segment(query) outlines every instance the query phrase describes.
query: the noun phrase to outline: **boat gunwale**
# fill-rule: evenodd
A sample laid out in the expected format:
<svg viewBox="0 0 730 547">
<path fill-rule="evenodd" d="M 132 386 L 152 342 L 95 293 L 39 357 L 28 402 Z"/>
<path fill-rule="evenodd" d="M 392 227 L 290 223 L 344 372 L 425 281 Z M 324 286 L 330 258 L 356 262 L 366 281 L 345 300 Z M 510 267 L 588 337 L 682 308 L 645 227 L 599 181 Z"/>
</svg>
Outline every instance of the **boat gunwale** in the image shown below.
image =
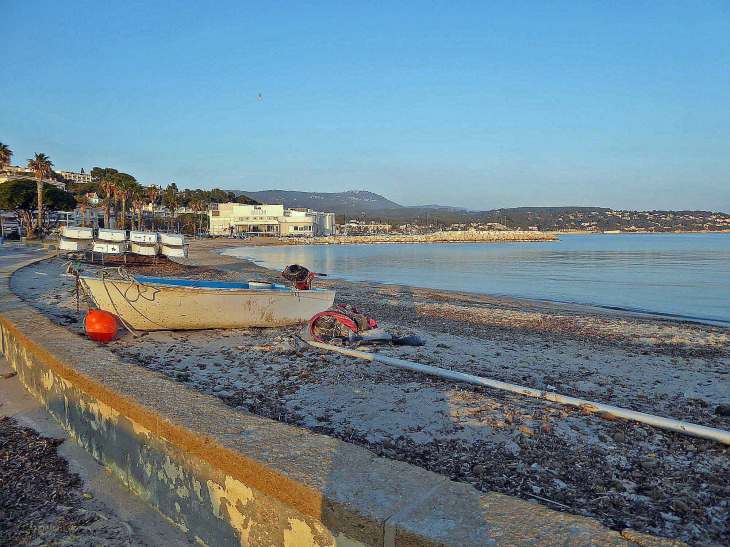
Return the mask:
<svg viewBox="0 0 730 547">
<path fill-rule="evenodd" d="M 324 294 L 337 293 L 334 290 L 317 288 L 306 290 L 291 291 L 292 289 L 283 285 L 266 288 L 236 287 L 212 287 L 202 286 L 180 285 L 161 282 L 138 281 L 138 278 L 126 279 L 103 278 L 101 277 L 80 275 L 79 280 L 89 281 L 88 280 L 126 284 L 138 283 L 142 286 L 153 288 L 162 287 L 172 289 L 179 289 L 192 290 L 200 292 L 204 291 L 218 293 L 222 292 L 267 294 L 268 293 L 281 295 L 282 294 L 295 294 L 300 295 L 308 293 Z M 61 274 L 67 277 L 76 277 L 71 274 Z M 246 285 L 246 283 L 240 283 L 240 285 Z M 153 279 L 162 279 L 160 278 L 150 278 Z"/>
</svg>

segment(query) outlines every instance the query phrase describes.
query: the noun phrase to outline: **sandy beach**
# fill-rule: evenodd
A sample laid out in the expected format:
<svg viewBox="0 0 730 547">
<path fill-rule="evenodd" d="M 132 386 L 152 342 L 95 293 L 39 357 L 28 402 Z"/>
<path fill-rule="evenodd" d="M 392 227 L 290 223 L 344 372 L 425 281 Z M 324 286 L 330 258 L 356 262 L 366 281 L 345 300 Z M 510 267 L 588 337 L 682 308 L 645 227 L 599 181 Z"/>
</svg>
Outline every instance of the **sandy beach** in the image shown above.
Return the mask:
<svg viewBox="0 0 730 547">
<path fill-rule="evenodd" d="M 299 327 L 151 333 L 136 337 L 125 331 L 107 346 L 125 360 L 143 366 L 218 397 L 242 411 L 256 413 L 365 446 L 380 456 L 406 461 L 479 488 L 522 497 L 558 510 L 591 517 L 614 529 L 627 528 L 695 544 L 716 545 L 730 543 L 730 460 L 727 446 L 630 422 L 495 390 L 454 383 L 309 348 L 298 339 Z M 355 305 L 391 333 L 419 335 L 427 344 L 422 347 L 377 346 L 377 353 L 728 430 L 730 423 L 730 332 L 720 327 L 592 308 L 391 285 L 323 280 L 318 285 L 337 290 L 336 302 Z M 19 271 L 13 277 L 13 289 L 48 316 L 83 336 L 83 297 L 78 305 L 73 281 L 60 277 L 64 261 L 51 259 Z M 233 281 L 276 280 L 279 274 L 239 259 L 210 252 L 251 243 L 231 240 L 194 241 L 188 268 L 173 263 L 131 268 L 136 273 Z"/>
</svg>

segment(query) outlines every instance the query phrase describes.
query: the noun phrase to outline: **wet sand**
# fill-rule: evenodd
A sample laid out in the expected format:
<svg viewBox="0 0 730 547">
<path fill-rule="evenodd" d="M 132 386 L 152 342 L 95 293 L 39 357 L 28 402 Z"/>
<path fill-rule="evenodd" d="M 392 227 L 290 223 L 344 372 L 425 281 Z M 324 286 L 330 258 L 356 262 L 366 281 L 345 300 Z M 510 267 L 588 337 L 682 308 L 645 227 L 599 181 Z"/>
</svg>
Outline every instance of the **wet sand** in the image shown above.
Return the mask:
<svg viewBox="0 0 730 547">
<path fill-rule="evenodd" d="M 699 544 L 729 542 L 730 457 L 726 446 L 618 419 L 605 419 L 573 408 L 392 369 L 383 365 L 313 350 L 298 340 L 299 327 L 291 328 L 149 333 L 137 338 L 126 332 L 107 346 L 121 357 L 217 396 L 236 408 L 281 420 L 365 446 L 381 456 L 407 461 L 483 489 L 524 497 L 558 510 L 594 517 L 613 529 L 629 528 Z M 718 327 L 590 308 L 398 286 L 323 280 L 318 285 L 337 290 L 337 303 L 354 304 L 390 332 L 419 334 L 427 343 L 423 348 L 377 347 L 378 353 L 715 427 L 730 431 L 730 417 L 716 413 L 719 407 L 730 402 L 730 332 Z M 12 279 L 15 291 L 74 332 L 82 332 L 72 283 L 59 280 L 61 262 L 48 262 L 19 271 Z M 250 242 L 211 240 L 192 244 L 188 270 L 174 263 L 137 269 L 140 273 L 231 280 L 277 280 L 278 274 L 239 259 L 209 252 L 222 247 L 240 246 Z"/>
</svg>

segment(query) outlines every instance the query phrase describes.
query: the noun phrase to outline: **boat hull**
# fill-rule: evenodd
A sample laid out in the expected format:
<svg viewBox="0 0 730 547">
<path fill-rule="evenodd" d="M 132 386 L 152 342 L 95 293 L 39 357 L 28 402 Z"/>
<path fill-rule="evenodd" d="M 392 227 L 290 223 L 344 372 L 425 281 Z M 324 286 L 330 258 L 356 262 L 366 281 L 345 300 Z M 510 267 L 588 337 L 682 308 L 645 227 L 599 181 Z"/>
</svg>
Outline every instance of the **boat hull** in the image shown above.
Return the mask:
<svg viewBox="0 0 730 547">
<path fill-rule="evenodd" d="M 161 244 L 171 246 L 175 246 L 179 247 L 185 245 L 185 239 L 184 235 L 179 234 L 175 234 L 159 233 L 159 240 Z"/>
<path fill-rule="evenodd" d="M 84 227 L 70 227 L 64 226 L 61 231 L 61 235 L 63 238 L 79 240 L 93 240 L 93 229 Z"/>
<path fill-rule="evenodd" d="M 285 290 L 217 289 L 182 286 L 172 286 L 138 283 L 132 281 L 91 278 L 84 277 L 80 280 L 98 308 L 113 314 L 122 319 L 122 323 L 140 331 L 173 330 L 189 330 L 256 327 L 273 327 L 305 323 L 314 315 L 327 309 L 333 304 L 335 292 L 327 290 L 300 291 L 296 292 Z"/>
<path fill-rule="evenodd" d="M 157 256 L 158 252 L 158 248 L 157 244 L 143 244 L 135 242 L 131 242 L 129 246 L 131 253 L 144 256 Z"/>
<path fill-rule="evenodd" d="M 126 232 L 121 230 L 99 229 L 98 233 L 97 240 L 108 242 L 118 242 L 120 243 L 126 241 Z"/>
<path fill-rule="evenodd" d="M 162 255 L 169 257 L 176 258 L 187 258 L 187 247 L 183 246 L 178 247 L 162 244 L 160 247 L 160 251 Z"/>
<path fill-rule="evenodd" d="M 157 244 L 159 239 L 159 235 L 155 232 L 141 232 L 131 231 L 129 237 L 129 241 L 133 243 L 148 244 Z"/>
<path fill-rule="evenodd" d="M 58 249 L 61 251 L 67 251 L 71 252 L 78 251 L 87 251 L 91 249 L 92 245 L 91 240 L 87 239 L 72 239 L 61 237 L 59 240 Z"/>
<path fill-rule="evenodd" d="M 113 243 L 105 241 L 94 241 L 92 248 L 93 252 L 112 255 L 122 255 L 127 251 L 125 242 L 117 243 Z"/>
</svg>

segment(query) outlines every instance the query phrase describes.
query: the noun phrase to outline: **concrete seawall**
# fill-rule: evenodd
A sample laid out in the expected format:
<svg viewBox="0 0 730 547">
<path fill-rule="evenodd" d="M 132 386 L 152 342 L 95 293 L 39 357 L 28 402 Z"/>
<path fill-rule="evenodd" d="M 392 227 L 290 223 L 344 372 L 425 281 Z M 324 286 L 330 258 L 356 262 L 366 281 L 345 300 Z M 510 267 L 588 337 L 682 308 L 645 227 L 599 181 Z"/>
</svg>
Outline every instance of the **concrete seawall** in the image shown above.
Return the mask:
<svg viewBox="0 0 730 547">
<path fill-rule="evenodd" d="M 593 520 L 556 512 L 542 506 L 502 495 L 483 492 L 407 464 L 379 458 L 368 450 L 299 428 L 232 409 L 213 396 L 202 394 L 148 369 L 125 363 L 101 346 L 50 321 L 14 295 L 9 285 L 13 267 L 0 272 L 0 328 L 2 350 L 26 387 L 89 453 L 146 502 L 151 504 L 195 541 L 204 545 L 342 546 L 489 545 L 679 545 L 629 531 L 611 531 Z"/>
<path fill-rule="evenodd" d="M 286 241 L 291 244 L 367 244 L 400 243 L 404 244 L 423 243 L 485 243 L 490 242 L 495 243 L 541 241 L 559 241 L 558 237 L 552 234 L 532 231 L 445 231 L 428 234 L 399 234 L 389 235 L 383 234 L 338 236 L 307 238 L 290 238 Z"/>
</svg>

